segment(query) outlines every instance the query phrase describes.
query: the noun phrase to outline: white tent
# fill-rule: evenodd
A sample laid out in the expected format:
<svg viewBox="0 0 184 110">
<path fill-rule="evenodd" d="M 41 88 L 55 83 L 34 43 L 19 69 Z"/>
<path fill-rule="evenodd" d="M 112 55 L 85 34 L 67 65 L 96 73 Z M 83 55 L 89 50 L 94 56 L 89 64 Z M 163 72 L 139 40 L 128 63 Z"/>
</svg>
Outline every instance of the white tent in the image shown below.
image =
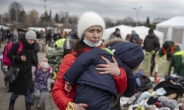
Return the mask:
<svg viewBox="0 0 184 110">
<path fill-rule="evenodd" d="M 156 25 L 156 30 L 160 31 L 164 33 L 164 36 L 163 41 L 170 40 L 178 43 L 179 44 L 181 49 L 184 49 L 184 38 L 183 40 L 184 36 L 184 16 L 177 16 L 175 17 L 174 17 L 170 19 L 160 23 Z"/>
<path fill-rule="evenodd" d="M 2 25 L 0 25 L 0 29 L 3 28 L 5 30 L 9 29 L 9 27 Z"/>
<path fill-rule="evenodd" d="M 125 39 L 127 35 L 127 34 L 131 34 L 132 30 L 135 30 L 136 32 L 140 37 L 141 39 L 142 37 L 143 41 L 148 34 L 148 32 L 150 28 L 143 26 L 134 27 L 130 27 L 125 25 L 122 25 L 118 26 L 106 29 L 102 37 L 102 39 L 106 39 L 105 40 L 109 38 L 110 34 L 111 34 L 116 30 L 114 29 L 118 28 L 120 29 L 120 33 L 123 39 Z M 154 30 L 155 35 L 159 38 L 159 41 L 161 45 L 163 42 L 163 33 L 156 30 Z"/>
<path fill-rule="evenodd" d="M 41 30 L 45 32 L 45 28 L 41 27 L 29 27 L 28 30 L 38 31 L 42 31 Z"/>
</svg>

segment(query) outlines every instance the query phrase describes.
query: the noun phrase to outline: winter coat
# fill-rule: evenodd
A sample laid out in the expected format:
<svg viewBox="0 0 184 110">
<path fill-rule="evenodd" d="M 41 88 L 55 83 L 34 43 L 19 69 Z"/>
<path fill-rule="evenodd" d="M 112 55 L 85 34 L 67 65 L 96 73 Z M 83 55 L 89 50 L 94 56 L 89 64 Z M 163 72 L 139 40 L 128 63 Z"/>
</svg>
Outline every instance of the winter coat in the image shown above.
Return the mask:
<svg viewBox="0 0 184 110">
<path fill-rule="evenodd" d="M 40 34 L 40 38 L 43 39 L 44 37 L 44 33 L 41 29 Z"/>
<path fill-rule="evenodd" d="M 42 91 L 47 91 L 47 81 L 49 77 L 50 71 L 49 69 L 48 71 L 44 73 L 41 69 L 37 68 L 34 73 L 35 77 L 33 83 L 34 83 L 34 87 L 39 90 Z"/>
<path fill-rule="evenodd" d="M 51 41 L 52 39 L 52 34 L 53 33 L 49 32 L 46 37 L 46 41 Z"/>
<path fill-rule="evenodd" d="M 56 33 L 55 33 L 53 37 L 53 40 L 56 41 L 61 38 L 61 35 Z"/>
<path fill-rule="evenodd" d="M 116 37 L 115 32 L 113 32 L 109 37 L 109 39 L 119 38 L 122 39 L 121 35 L 120 34 L 117 36 Z"/>
<path fill-rule="evenodd" d="M 147 35 L 144 41 L 143 49 L 145 49 L 145 51 L 150 52 L 153 50 L 155 50 L 157 52 L 160 48 L 160 44 L 157 36 L 155 35 L 153 36 Z"/>
<path fill-rule="evenodd" d="M 78 86 L 76 90 L 76 93 L 74 102 L 77 103 L 88 103 L 89 106 L 85 109 L 90 110 L 112 110 L 109 106 L 110 102 L 111 101 L 107 100 L 111 94 L 117 95 L 117 92 L 115 84 L 115 83 L 111 75 L 107 74 L 103 75 L 98 74 L 98 71 L 94 68 L 97 68 L 96 64 L 106 64 L 105 61 L 99 56 L 101 55 L 108 59 L 112 62 L 112 57 L 111 50 L 107 48 L 103 48 L 106 50 L 95 48 L 79 56 L 69 69 L 65 74 L 63 78 L 68 82 L 73 85 L 77 82 Z M 124 94 L 124 96 L 130 97 L 134 95 L 136 88 L 135 90 L 136 85 L 135 78 L 129 67 L 122 63 L 120 59 L 119 58 L 115 56 L 117 63 L 118 61 L 119 66 L 124 68 L 126 72 L 128 81 L 129 91 Z M 125 50 L 124 51 L 123 49 L 118 52 L 123 54 Z M 77 70 L 76 72 L 76 68 L 78 68 Z M 121 85 L 124 86 L 124 84 Z"/>
<path fill-rule="evenodd" d="M 130 37 L 130 42 L 136 43 L 140 45 L 141 45 L 140 39 L 138 34 L 131 34 Z M 135 42 L 133 42 L 134 39 Z"/>
<path fill-rule="evenodd" d="M 9 91 L 20 95 L 25 95 L 27 90 L 27 87 L 31 87 L 30 88 L 33 93 L 34 90 L 32 78 L 32 73 L 31 68 L 32 64 L 37 65 L 38 63 L 39 62 L 35 61 L 33 57 L 34 53 L 33 48 L 34 50 L 34 44 L 30 45 L 25 39 L 20 39 L 20 43 L 21 41 L 23 45 L 23 48 L 21 52 L 19 53 L 21 54 L 16 54 L 18 49 L 19 49 L 19 42 L 16 42 L 16 43 L 11 46 L 13 47 L 9 50 L 8 54 L 8 58 L 9 56 L 10 60 L 14 61 L 14 64 L 11 65 L 14 66 L 20 69 L 17 76 L 15 80 L 9 84 Z M 26 61 L 22 61 L 21 58 L 22 55 L 25 55 L 26 57 Z"/>
<path fill-rule="evenodd" d="M 57 77 L 52 91 L 52 95 L 53 99 L 60 110 L 65 110 L 68 103 L 68 102 L 73 101 L 75 94 L 75 90 L 73 87 L 70 93 L 68 95 L 66 92 L 64 88 L 65 82 L 66 81 L 62 78 L 68 69 L 73 63 L 76 59 L 77 54 L 76 53 L 74 50 L 71 54 L 67 54 L 63 59 L 60 65 L 59 71 Z M 126 74 L 124 69 L 122 68 L 120 68 L 121 72 L 122 72 L 120 76 L 113 76 L 113 78 L 115 81 L 117 88 L 117 90 L 119 93 L 126 90 L 123 89 L 127 89 L 123 87 L 122 84 L 126 84 Z M 85 48 L 84 49 L 85 53 L 86 52 L 92 49 L 93 48 L 87 47 Z M 101 48 L 100 46 L 99 48 Z"/>
<path fill-rule="evenodd" d="M 174 68 L 174 73 L 176 73 L 181 76 L 184 76 L 184 51 L 176 51 L 178 52 L 174 52 L 171 56 L 172 64 Z"/>
<path fill-rule="evenodd" d="M 168 43 L 170 47 L 169 51 L 167 51 L 162 47 L 159 51 L 159 55 L 160 57 L 164 55 L 165 54 L 169 53 L 172 54 L 173 52 L 180 51 L 180 48 L 178 44 L 172 41 L 167 41 L 164 43 Z"/>
</svg>

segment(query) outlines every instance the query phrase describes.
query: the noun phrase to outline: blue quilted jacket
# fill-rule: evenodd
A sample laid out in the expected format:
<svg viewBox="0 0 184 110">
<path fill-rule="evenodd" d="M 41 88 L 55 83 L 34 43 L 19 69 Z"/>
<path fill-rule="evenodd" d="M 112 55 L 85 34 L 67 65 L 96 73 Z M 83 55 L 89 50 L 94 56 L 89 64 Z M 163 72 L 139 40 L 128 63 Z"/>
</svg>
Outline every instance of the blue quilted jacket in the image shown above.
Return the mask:
<svg viewBox="0 0 184 110">
<path fill-rule="evenodd" d="M 93 48 L 93 49 L 89 51 L 82 54 L 82 55 L 78 56 L 76 60 L 68 70 L 63 77 L 65 81 L 69 82 L 71 85 L 78 84 L 76 91 L 75 99 L 74 99 L 76 103 L 86 103 L 89 105 L 86 110 L 110 110 L 109 104 L 111 102 L 108 100 L 110 95 L 114 94 L 115 96 L 117 93 L 115 83 L 111 75 L 107 74 L 98 74 L 98 72 L 100 72 L 95 69 L 97 67 L 96 64 L 105 64 L 105 61 L 99 56 L 102 55 L 108 59 L 112 62 L 112 54 L 103 49 L 95 48 Z M 132 55 L 131 51 L 137 52 L 131 46 L 136 47 L 137 45 L 128 42 L 120 42 L 121 46 L 117 48 L 117 45 L 109 45 L 109 49 L 112 50 L 114 46 L 116 47 L 114 54 L 119 66 L 124 68 L 126 72 L 128 81 L 127 84 L 127 89 L 124 94 L 126 96 L 131 96 L 135 93 L 136 83 L 135 78 L 131 70 L 132 67 L 127 66 L 123 61 L 127 61 L 123 59 L 127 59 L 126 57 L 130 57 L 130 55 Z M 134 63 L 140 62 L 144 58 L 143 51 L 142 53 L 140 52 L 137 56 L 141 56 L 136 58 Z M 125 57 L 125 56 L 121 56 L 124 54 L 128 54 L 126 53 L 129 52 L 129 55 Z M 139 47 L 138 49 L 137 47 L 138 52 L 143 50 Z M 128 48 L 127 46 L 126 48 L 127 44 L 128 43 Z M 133 54 L 133 56 L 136 56 L 136 55 Z M 120 57 L 116 57 L 116 55 L 118 56 Z M 115 44 L 117 43 L 112 43 Z M 125 58 L 120 58 L 123 57 Z M 139 59 L 141 60 L 136 60 Z M 122 86 L 124 85 L 123 83 Z"/>
</svg>

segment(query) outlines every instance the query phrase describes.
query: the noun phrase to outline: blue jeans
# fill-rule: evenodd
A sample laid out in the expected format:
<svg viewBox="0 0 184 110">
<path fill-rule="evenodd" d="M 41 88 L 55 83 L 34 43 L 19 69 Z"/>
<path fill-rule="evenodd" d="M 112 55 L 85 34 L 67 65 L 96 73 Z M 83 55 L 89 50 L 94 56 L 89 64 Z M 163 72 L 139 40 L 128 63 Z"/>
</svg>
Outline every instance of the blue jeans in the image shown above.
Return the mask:
<svg viewBox="0 0 184 110">
<path fill-rule="evenodd" d="M 30 88 L 28 86 L 25 97 L 25 102 L 27 103 L 31 103 L 32 101 L 32 94 Z M 12 92 L 12 94 L 10 98 L 10 99 L 15 101 L 19 95 Z"/>
</svg>

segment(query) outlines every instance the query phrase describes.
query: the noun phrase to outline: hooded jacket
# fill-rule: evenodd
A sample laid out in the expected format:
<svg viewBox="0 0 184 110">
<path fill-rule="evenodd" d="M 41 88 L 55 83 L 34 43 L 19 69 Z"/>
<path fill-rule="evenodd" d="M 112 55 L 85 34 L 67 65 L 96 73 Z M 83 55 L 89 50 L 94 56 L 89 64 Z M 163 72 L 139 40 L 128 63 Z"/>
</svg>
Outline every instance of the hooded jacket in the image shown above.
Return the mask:
<svg viewBox="0 0 184 110">
<path fill-rule="evenodd" d="M 173 68 L 174 66 L 174 73 L 176 73 L 181 76 L 184 76 L 184 59 L 183 61 L 184 57 L 184 51 L 177 51 L 173 53 L 172 53 L 171 57 Z"/>
<path fill-rule="evenodd" d="M 170 49 L 168 51 L 164 49 L 163 45 L 162 47 L 159 51 L 159 56 L 161 57 L 166 54 L 172 54 L 173 52 L 180 51 L 180 48 L 178 44 L 172 41 L 167 41 L 163 44 L 167 43 L 169 45 Z"/>
<path fill-rule="evenodd" d="M 9 56 L 10 60 L 14 61 L 13 67 L 14 66 L 20 69 L 16 78 L 16 79 L 9 84 L 9 91 L 21 95 L 25 95 L 26 93 L 27 87 L 31 87 L 30 88 L 33 93 L 34 90 L 32 78 L 32 72 L 31 70 L 32 64 L 36 65 L 39 63 L 32 57 L 35 55 L 34 50 L 34 44 L 30 45 L 26 40 L 27 39 L 23 38 L 19 41 L 23 44 L 23 48 L 20 54 L 16 54 L 18 49 L 19 49 L 19 42 L 14 43 L 8 53 L 8 58 Z M 21 58 L 22 55 L 25 55 L 26 57 L 26 61 L 22 61 Z"/>
<path fill-rule="evenodd" d="M 110 61 L 113 62 L 112 59 L 113 51 L 115 51 L 114 53 L 117 63 L 118 61 L 119 66 L 124 68 L 126 72 L 128 81 L 128 85 L 127 89 L 124 94 L 124 96 L 130 97 L 135 93 L 135 89 L 136 83 L 135 78 L 131 70 L 132 69 L 136 67 L 141 63 L 144 58 L 144 55 L 142 50 L 140 46 L 134 44 L 129 42 L 116 42 L 111 44 L 110 45 L 109 43 L 108 48 L 98 49 L 100 48 L 95 48 L 79 56 L 63 77 L 66 81 L 73 85 L 76 83 L 79 85 L 76 90 L 75 101 L 77 103 L 88 103 L 88 105 L 87 110 L 110 110 L 109 103 L 110 103 L 108 99 L 111 94 L 117 95 L 117 92 L 115 84 L 115 83 L 111 75 L 107 74 L 101 75 L 97 73 L 100 72 L 95 69 L 97 66 L 94 65 L 98 64 L 105 64 L 105 61 L 99 56 L 102 55 Z M 78 68 L 77 70 L 76 72 L 76 68 Z M 124 86 L 124 84 L 121 85 Z M 104 103 L 99 103 L 102 102 Z"/>
<path fill-rule="evenodd" d="M 110 34 L 109 39 L 116 39 L 117 38 L 122 39 L 121 34 L 117 35 L 116 36 L 114 31 L 112 34 L 111 32 L 111 36 Z"/>
<path fill-rule="evenodd" d="M 65 55 L 64 57 L 61 64 L 60 65 L 60 66 L 56 80 L 52 91 L 52 95 L 53 99 L 60 110 L 65 110 L 68 103 L 68 102 L 73 101 L 75 94 L 75 90 L 73 87 L 72 90 L 71 89 L 70 93 L 66 93 L 65 88 L 64 90 L 65 80 L 62 78 L 66 72 L 76 59 L 77 53 L 74 51 L 71 52 L 73 53 Z M 125 91 L 126 89 L 127 79 L 126 74 L 124 69 L 120 67 L 121 75 L 119 76 L 113 76 L 114 82 L 115 80 L 116 86 L 118 88 L 116 88 L 119 93 L 121 93 Z M 91 47 L 85 47 L 84 50 L 84 52 L 86 52 L 92 49 Z M 101 46 L 97 47 L 99 48 L 103 47 Z M 122 86 L 123 83 L 126 86 Z"/>
<path fill-rule="evenodd" d="M 64 44 L 64 49 L 72 49 L 72 46 L 74 42 L 78 40 L 78 39 L 79 38 L 74 35 L 77 33 L 77 26 L 73 26 L 71 32 L 69 36 L 67 36 L 67 37 Z"/>
</svg>

